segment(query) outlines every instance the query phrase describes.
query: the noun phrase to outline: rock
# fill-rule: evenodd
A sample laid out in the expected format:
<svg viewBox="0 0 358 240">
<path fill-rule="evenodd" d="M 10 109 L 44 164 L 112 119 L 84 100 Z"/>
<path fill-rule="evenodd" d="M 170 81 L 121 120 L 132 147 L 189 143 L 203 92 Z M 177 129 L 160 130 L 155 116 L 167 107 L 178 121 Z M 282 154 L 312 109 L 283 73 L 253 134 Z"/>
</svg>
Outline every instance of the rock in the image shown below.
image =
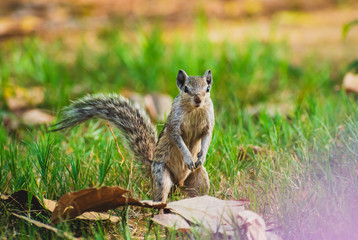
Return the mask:
<svg viewBox="0 0 358 240">
<path fill-rule="evenodd" d="M 31 110 L 25 111 L 21 117 L 22 122 L 27 125 L 34 125 L 47 124 L 51 123 L 54 119 L 54 116 L 51 115 L 46 113 L 42 110 L 38 109 L 33 109 Z"/>
<path fill-rule="evenodd" d="M 166 118 L 169 114 L 171 110 L 171 106 L 173 101 L 171 97 L 171 96 L 164 94 L 156 93 L 152 93 L 154 94 L 147 94 L 144 98 L 145 106 L 147 111 L 153 120 L 161 122 L 164 122 Z"/>
<path fill-rule="evenodd" d="M 171 106 L 173 101 L 171 96 L 165 94 L 157 93 L 148 94 L 144 96 L 140 95 L 139 93 L 133 92 L 126 90 L 125 90 L 121 92 L 122 96 L 129 99 L 129 100 L 138 104 L 144 109 L 145 109 L 148 114 L 153 122 L 164 122 L 166 118 L 169 114 L 171 109 Z"/>
<path fill-rule="evenodd" d="M 130 100 L 131 102 L 139 104 L 141 108 L 145 109 L 145 102 L 144 97 L 140 94 L 136 92 L 134 92 L 127 90 L 122 90 L 120 94 L 124 97 Z"/>
</svg>

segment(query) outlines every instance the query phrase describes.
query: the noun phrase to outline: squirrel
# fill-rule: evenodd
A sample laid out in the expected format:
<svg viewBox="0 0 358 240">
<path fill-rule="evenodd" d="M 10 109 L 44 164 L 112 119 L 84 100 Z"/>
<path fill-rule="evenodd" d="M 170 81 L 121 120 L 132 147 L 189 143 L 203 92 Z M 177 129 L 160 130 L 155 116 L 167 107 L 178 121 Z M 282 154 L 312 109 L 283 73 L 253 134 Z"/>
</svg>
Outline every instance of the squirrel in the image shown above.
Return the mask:
<svg viewBox="0 0 358 240">
<path fill-rule="evenodd" d="M 205 161 L 209 146 L 211 141 L 214 124 L 214 113 L 213 104 L 210 97 L 210 92 L 213 81 L 211 70 L 207 70 L 203 76 L 188 76 L 183 70 L 179 70 L 176 81 L 180 93 L 174 100 L 166 122 L 157 140 L 157 132 L 143 109 L 137 105 L 130 103 L 128 99 L 114 94 L 105 95 L 101 94 L 89 95 L 79 100 L 73 102 L 62 110 L 62 120 L 53 126 L 52 131 L 57 131 L 77 125 L 93 117 L 98 117 L 109 121 L 119 128 L 128 142 L 128 146 L 134 154 L 135 160 L 140 161 L 149 167 L 152 184 L 152 200 L 158 202 L 166 202 L 171 188 L 174 184 L 182 187 L 189 197 L 207 194 L 210 186 L 207 171 L 203 165 Z"/>
</svg>

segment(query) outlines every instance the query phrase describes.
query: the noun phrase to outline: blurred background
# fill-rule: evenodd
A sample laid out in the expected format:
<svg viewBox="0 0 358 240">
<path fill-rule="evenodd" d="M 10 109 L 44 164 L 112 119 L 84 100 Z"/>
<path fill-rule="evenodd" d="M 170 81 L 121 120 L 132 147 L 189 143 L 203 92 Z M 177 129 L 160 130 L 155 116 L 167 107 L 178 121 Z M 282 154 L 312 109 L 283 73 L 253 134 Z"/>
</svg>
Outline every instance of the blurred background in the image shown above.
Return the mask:
<svg viewBox="0 0 358 240">
<path fill-rule="evenodd" d="M 215 80 L 214 97 L 221 105 L 230 105 L 232 99 L 241 105 L 252 106 L 251 111 L 258 111 L 260 103 L 267 101 L 280 102 L 295 101 L 297 94 L 302 97 L 307 93 L 297 91 L 298 87 L 304 85 L 302 62 L 310 62 L 310 67 L 317 70 L 329 63 L 330 82 L 324 82 L 337 90 L 340 85 L 342 74 L 357 57 L 358 47 L 358 31 L 347 31 L 344 39 L 342 35 L 343 26 L 354 20 L 358 15 L 356 0 L 296 0 L 278 1 L 274 0 L 206 1 L 154 1 L 88 0 L 74 1 L 60 0 L 56 1 L 34 0 L 3 0 L 0 4 L 0 87 L 0 108 L 5 118 L 5 124 L 11 129 L 32 120 L 23 117 L 24 110 L 37 106 L 49 110 L 53 116 L 59 107 L 68 104 L 69 100 L 90 93 L 101 91 L 114 91 L 129 96 L 132 91 L 143 93 L 160 92 L 176 96 L 175 76 L 179 68 L 185 69 L 189 75 L 201 75 L 208 67 L 213 70 Z M 54 119 L 41 112 L 32 113 L 47 122 Z M 284 103 L 283 112 L 291 107 Z M 10 109 L 16 116 L 5 113 Z"/>
</svg>

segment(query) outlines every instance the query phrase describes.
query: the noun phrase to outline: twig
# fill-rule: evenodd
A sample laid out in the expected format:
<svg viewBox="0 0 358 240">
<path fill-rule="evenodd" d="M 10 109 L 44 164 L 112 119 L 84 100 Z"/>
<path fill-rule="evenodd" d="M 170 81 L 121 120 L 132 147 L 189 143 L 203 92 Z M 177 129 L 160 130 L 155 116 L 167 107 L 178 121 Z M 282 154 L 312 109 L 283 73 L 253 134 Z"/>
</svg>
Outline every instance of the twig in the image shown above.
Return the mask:
<svg viewBox="0 0 358 240">
<path fill-rule="evenodd" d="M 11 214 L 30 223 L 38 227 L 47 229 L 55 233 L 57 236 L 62 237 L 66 239 L 75 239 L 75 238 L 71 233 L 63 231 L 54 227 L 36 220 L 30 218 L 25 216 L 19 215 L 15 213 L 13 213 Z"/>
<path fill-rule="evenodd" d="M 107 126 L 108 126 L 113 137 L 117 147 L 117 150 L 120 155 L 122 159 L 121 164 L 120 162 L 121 166 L 125 161 L 125 160 L 122 154 L 116 138 L 114 134 L 112 129 L 108 120 L 106 120 L 107 124 Z"/>
</svg>

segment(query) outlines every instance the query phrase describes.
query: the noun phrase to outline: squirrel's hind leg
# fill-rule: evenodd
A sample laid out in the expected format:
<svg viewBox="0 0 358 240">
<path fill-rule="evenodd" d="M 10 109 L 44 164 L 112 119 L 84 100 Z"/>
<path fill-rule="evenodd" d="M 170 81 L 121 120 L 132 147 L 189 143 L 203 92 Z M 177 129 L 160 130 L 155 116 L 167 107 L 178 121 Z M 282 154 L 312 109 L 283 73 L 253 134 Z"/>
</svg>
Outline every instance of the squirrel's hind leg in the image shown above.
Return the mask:
<svg viewBox="0 0 358 240">
<path fill-rule="evenodd" d="M 167 202 L 167 199 L 171 188 L 173 184 L 172 180 L 171 179 L 170 174 L 168 170 L 165 166 L 164 162 L 154 162 L 153 161 L 151 170 L 152 176 L 152 181 L 153 189 L 152 187 L 153 195 L 153 201 L 160 202 Z"/>
<path fill-rule="evenodd" d="M 206 169 L 202 166 L 200 166 L 191 173 L 187 177 L 184 182 L 184 186 L 182 188 L 188 195 L 190 197 L 194 197 L 208 194 L 210 187 L 209 178 Z"/>
</svg>

